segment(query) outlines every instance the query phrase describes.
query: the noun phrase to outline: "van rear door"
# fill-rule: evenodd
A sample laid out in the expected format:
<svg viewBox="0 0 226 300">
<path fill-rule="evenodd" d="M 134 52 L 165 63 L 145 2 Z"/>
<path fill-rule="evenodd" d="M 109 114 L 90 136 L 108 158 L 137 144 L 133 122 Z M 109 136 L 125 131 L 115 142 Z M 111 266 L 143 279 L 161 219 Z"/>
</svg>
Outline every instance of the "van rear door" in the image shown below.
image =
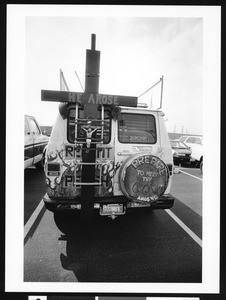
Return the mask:
<svg viewBox="0 0 226 300">
<path fill-rule="evenodd" d="M 141 111 L 138 113 L 134 110 L 130 110 L 122 109 L 122 111 L 118 118 L 115 142 L 115 163 L 120 165 L 130 156 L 137 153 L 142 152 L 150 152 L 150 154 L 156 155 L 159 151 L 157 132 L 157 125 L 156 114 L 145 111 Z M 115 178 L 114 186 L 115 193 L 122 194 L 119 190 L 119 178 Z"/>
</svg>

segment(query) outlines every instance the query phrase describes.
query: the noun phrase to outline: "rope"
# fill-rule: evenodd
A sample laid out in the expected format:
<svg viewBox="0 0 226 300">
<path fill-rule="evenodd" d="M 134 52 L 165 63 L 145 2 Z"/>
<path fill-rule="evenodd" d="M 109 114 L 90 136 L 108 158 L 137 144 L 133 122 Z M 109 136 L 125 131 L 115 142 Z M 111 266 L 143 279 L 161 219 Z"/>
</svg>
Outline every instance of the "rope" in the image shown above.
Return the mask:
<svg viewBox="0 0 226 300">
<path fill-rule="evenodd" d="M 60 80 L 61 78 L 60 84 L 61 84 L 60 88 L 62 91 L 62 80 L 64 84 L 68 92 L 69 90 L 68 85 L 67 84 L 62 70 L 60 68 Z"/>
<path fill-rule="evenodd" d="M 84 89 L 78 75 L 75 69 L 75 73 L 79 82 L 82 89 L 84 92 Z"/>
<path fill-rule="evenodd" d="M 139 94 L 138 98 L 142 96 L 154 87 L 163 80 L 160 78 L 160 80 L 148 89 L 140 95 Z"/>
</svg>

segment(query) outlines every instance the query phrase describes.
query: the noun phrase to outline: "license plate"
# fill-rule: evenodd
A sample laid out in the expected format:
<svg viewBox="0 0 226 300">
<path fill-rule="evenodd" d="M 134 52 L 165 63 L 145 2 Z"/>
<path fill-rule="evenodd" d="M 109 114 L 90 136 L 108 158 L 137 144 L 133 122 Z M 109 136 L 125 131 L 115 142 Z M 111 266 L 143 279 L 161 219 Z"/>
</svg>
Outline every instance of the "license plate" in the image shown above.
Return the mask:
<svg viewBox="0 0 226 300">
<path fill-rule="evenodd" d="M 185 156 L 185 154 L 180 154 L 180 156 Z"/>
<path fill-rule="evenodd" d="M 100 210 L 100 215 L 112 215 L 112 214 L 116 215 L 120 215 L 125 214 L 125 210 L 123 204 L 105 204 L 107 205 L 103 204 L 105 205 L 101 205 Z"/>
</svg>

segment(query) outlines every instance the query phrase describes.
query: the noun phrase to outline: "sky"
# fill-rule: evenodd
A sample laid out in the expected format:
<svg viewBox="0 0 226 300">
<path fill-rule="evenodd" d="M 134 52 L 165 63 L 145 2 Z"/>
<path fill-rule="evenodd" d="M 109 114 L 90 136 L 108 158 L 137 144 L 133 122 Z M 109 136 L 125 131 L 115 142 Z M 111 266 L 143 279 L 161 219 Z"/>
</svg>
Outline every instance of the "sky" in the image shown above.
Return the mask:
<svg viewBox="0 0 226 300">
<path fill-rule="evenodd" d="M 58 111 L 58 103 L 41 102 L 41 89 L 54 90 L 60 90 L 59 70 L 62 69 L 70 91 L 81 92 L 82 89 L 75 74 L 76 70 L 84 88 L 85 76 L 85 59 L 86 49 L 90 49 L 92 33 L 96 34 L 96 50 L 101 51 L 99 93 L 106 94 L 134 96 L 140 95 L 159 80 L 163 76 L 163 88 L 162 109 L 165 114 L 166 125 L 168 132 L 203 134 L 202 121 L 203 81 L 203 19 L 199 17 L 176 17 L 108 17 L 50 16 L 27 16 L 25 20 L 25 113 L 34 116 L 41 125 L 53 125 Z M 160 95 L 161 86 L 160 84 L 137 100 L 148 104 L 152 103 L 152 108 L 158 108 L 160 103 Z"/>
</svg>

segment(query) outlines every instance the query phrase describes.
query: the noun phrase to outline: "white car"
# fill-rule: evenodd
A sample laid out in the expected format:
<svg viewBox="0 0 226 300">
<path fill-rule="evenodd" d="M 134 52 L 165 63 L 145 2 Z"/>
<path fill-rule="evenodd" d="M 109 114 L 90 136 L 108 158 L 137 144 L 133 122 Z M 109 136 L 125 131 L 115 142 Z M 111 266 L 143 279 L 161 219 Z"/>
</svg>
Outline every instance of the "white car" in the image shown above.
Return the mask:
<svg viewBox="0 0 226 300">
<path fill-rule="evenodd" d="M 203 137 L 201 136 L 181 136 L 178 140 L 183 142 L 188 146 L 189 146 L 192 151 L 191 156 L 191 157 L 195 162 L 196 165 L 199 166 L 203 160 Z"/>
<path fill-rule="evenodd" d="M 36 119 L 35 118 L 31 116 L 25 115 L 24 124 L 24 144 L 25 142 L 24 149 L 24 169 L 30 167 L 34 165 L 37 169 L 44 169 L 45 153 L 46 147 L 49 140 L 49 136 L 43 135 L 41 130 Z"/>
</svg>

